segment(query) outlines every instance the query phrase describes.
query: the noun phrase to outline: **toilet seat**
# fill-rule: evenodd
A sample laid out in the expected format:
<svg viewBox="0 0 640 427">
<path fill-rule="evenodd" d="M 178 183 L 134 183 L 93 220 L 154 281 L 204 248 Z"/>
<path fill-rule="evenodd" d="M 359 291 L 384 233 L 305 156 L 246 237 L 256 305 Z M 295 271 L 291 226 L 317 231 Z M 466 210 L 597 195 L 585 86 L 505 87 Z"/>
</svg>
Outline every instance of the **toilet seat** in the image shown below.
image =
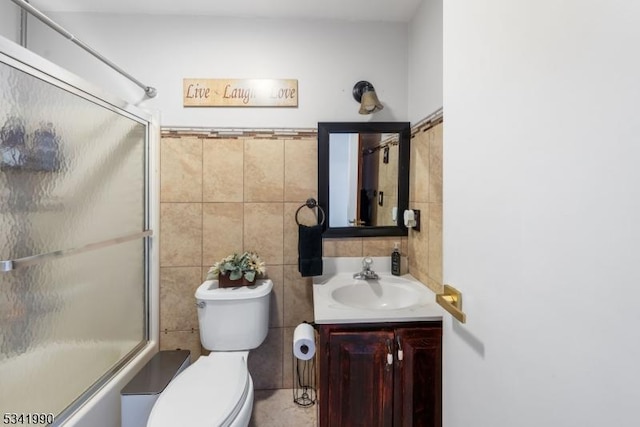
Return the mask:
<svg viewBox="0 0 640 427">
<path fill-rule="evenodd" d="M 176 377 L 161 394 L 154 406 L 150 415 L 147 427 L 173 427 L 177 426 L 202 427 L 229 427 L 240 411 L 250 393 L 251 381 L 247 368 L 246 359 L 248 352 L 233 352 L 219 353 L 213 352 L 208 356 L 202 356 L 193 364 Z"/>
</svg>

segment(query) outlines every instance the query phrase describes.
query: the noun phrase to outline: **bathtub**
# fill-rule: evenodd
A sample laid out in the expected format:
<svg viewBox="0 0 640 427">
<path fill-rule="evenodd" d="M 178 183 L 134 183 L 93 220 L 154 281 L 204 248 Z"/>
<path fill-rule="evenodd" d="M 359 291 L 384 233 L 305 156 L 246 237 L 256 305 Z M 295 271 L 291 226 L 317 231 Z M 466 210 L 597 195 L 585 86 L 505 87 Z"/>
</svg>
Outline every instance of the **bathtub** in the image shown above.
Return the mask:
<svg viewBox="0 0 640 427">
<path fill-rule="evenodd" d="M 150 342 L 140 349 L 125 365 L 121 367 L 98 389 L 94 391 L 87 401 L 72 412 L 68 411 L 63 415 L 69 415 L 64 422 L 58 415 L 80 394 L 91 387 L 96 379 L 102 376 L 119 360 L 123 358 L 138 346 L 137 342 L 128 341 L 114 342 L 90 342 L 75 343 L 53 342 L 38 347 L 16 357 L 0 361 L 0 413 L 21 413 L 55 414 L 56 418 L 54 425 L 103 427 L 118 427 L 120 423 L 120 391 L 127 383 L 157 351 L 157 343 Z M 72 366 L 74 375 L 65 367 Z"/>
</svg>

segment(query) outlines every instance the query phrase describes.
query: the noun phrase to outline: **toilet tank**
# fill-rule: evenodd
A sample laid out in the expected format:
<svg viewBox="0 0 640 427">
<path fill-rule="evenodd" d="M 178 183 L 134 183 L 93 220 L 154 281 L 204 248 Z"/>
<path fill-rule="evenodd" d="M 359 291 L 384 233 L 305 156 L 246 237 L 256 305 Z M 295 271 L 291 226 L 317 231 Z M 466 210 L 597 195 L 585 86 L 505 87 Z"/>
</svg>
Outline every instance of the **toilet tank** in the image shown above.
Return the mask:
<svg viewBox="0 0 640 427">
<path fill-rule="evenodd" d="M 197 306 L 201 342 L 204 348 L 211 351 L 232 351 L 249 350 L 257 347 L 265 340 L 269 326 L 270 300 L 273 283 L 270 279 L 258 279 L 254 285 L 231 288 L 219 288 L 217 280 L 207 280 L 199 286 L 195 294 Z"/>
</svg>

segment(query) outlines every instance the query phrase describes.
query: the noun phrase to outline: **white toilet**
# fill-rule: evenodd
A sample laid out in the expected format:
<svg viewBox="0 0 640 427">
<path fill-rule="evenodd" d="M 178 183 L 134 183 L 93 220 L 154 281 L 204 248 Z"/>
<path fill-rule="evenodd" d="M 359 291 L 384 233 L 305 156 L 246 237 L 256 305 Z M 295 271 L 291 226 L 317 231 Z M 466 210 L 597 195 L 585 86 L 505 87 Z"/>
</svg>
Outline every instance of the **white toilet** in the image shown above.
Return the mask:
<svg viewBox="0 0 640 427">
<path fill-rule="evenodd" d="M 246 427 L 251 417 L 254 391 L 252 380 L 246 367 L 249 350 L 258 347 L 265 339 L 268 331 L 270 294 L 273 287 L 272 280 L 257 280 L 254 286 L 233 288 L 219 288 L 216 280 L 209 280 L 200 285 L 195 294 L 197 302 L 201 342 L 204 348 L 212 352 L 207 356 L 202 356 L 173 380 L 162 393 L 154 405 L 146 427 L 173 427 L 178 426 L 201 427 Z"/>
</svg>

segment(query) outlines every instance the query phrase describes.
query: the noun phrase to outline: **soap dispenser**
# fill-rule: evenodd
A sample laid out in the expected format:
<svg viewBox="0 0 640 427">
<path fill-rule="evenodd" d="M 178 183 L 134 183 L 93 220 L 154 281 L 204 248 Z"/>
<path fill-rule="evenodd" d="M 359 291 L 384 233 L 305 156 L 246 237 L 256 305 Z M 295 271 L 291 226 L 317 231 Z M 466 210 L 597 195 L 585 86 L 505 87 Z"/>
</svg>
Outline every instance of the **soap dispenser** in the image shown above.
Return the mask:
<svg viewBox="0 0 640 427">
<path fill-rule="evenodd" d="M 398 242 L 394 243 L 394 248 L 391 255 L 391 273 L 396 276 L 400 276 L 401 274 L 401 256 L 400 251 L 398 247 Z"/>
</svg>

